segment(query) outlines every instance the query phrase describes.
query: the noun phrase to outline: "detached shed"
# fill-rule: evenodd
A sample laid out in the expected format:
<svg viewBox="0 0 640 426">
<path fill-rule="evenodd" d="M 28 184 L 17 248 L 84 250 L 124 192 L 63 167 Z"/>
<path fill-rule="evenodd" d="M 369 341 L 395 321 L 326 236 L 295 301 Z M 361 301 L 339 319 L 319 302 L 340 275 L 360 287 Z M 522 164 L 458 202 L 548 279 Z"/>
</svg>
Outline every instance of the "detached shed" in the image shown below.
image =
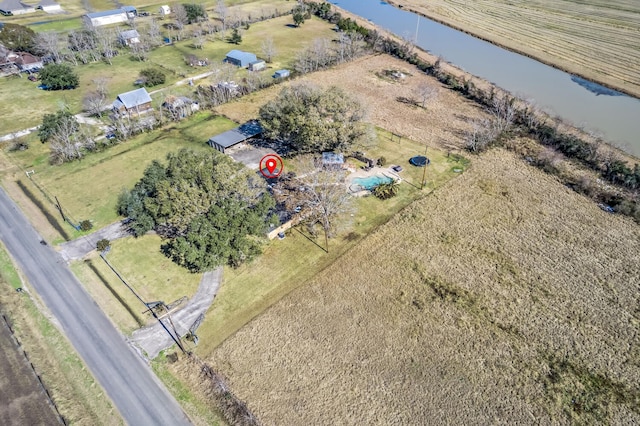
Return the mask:
<svg viewBox="0 0 640 426">
<path fill-rule="evenodd" d="M 120 43 L 124 46 L 128 46 L 140 43 L 140 36 L 137 30 L 133 29 L 134 30 L 128 30 L 120 32 L 118 38 Z"/>
<path fill-rule="evenodd" d="M 252 71 L 258 71 L 262 70 L 266 68 L 266 64 L 264 60 L 256 60 L 258 61 L 251 62 L 249 65 L 249 70 Z"/>
<path fill-rule="evenodd" d="M 258 121 L 250 121 L 236 128 L 210 138 L 208 144 L 212 147 L 223 153 L 225 152 L 225 149 L 233 146 L 250 139 L 261 134 L 263 130 Z"/>
<path fill-rule="evenodd" d="M 162 5 L 161 7 L 160 5 L 159 12 L 162 17 L 164 17 L 170 15 L 171 11 L 170 7 L 167 5 Z"/>
<path fill-rule="evenodd" d="M 226 56 L 224 62 L 230 63 L 237 66 L 245 68 L 249 66 L 250 63 L 258 61 L 255 54 L 238 50 L 231 50 Z"/>
<path fill-rule="evenodd" d="M 42 0 L 37 7 L 37 8 L 42 10 L 48 13 L 52 13 L 61 12 L 62 10 L 61 5 L 52 0 Z"/>
<path fill-rule="evenodd" d="M 290 71 L 286 69 L 281 69 L 283 70 L 279 70 L 274 73 L 273 78 L 285 78 L 290 76 Z"/>
</svg>

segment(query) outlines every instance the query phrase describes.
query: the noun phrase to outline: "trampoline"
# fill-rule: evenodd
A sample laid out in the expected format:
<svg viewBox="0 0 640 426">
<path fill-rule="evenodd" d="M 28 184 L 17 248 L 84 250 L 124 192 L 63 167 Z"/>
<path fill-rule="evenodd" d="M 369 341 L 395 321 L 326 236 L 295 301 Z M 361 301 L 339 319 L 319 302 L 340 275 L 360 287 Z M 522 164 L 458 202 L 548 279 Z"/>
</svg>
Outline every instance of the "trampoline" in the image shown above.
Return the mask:
<svg viewBox="0 0 640 426">
<path fill-rule="evenodd" d="M 418 167 L 424 167 L 430 163 L 430 161 L 427 157 L 423 156 L 414 156 L 409 160 L 410 164 L 411 164 Z"/>
</svg>

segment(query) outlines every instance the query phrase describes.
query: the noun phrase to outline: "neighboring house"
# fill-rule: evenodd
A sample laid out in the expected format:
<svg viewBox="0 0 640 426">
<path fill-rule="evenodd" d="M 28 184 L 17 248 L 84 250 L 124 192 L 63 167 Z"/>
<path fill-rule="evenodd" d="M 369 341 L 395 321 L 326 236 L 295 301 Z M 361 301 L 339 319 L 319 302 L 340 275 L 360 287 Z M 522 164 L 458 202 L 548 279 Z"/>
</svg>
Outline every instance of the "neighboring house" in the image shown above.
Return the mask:
<svg viewBox="0 0 640 426">
<path fill-rule="evenodd" d="M 124 22 L 137 17 L 137 10 L 132 6 L 124 6 L 119 9 L 90 13 L 83 16 L 83 20 L 86 25 L 90 27 L 96 27 Z"/>
<path fill-rule="evenodd" d="M 249 70 L 252 71 L 258 71 L 262 70 L 266 68 L 266 64 L 264 60 L 259 60 L 249 63 Z"/>
<path fill-rule="evenodd" d="M 236 128 L 210 138 L 208 144 L 212 147 L 223 153 L 224 153 L 226 149 L 257 136 L 261 134 L 263 130 L 260 124 L 256 121 L 250 121 Z"/>
<path fill-rule="evenodd" d="M 199 104 L 195 101 L 187 97 L 181 96 L 178 97 L 174 96 L 168 96 L 163 103 L 162 106 L 164 108 L 169 112 L 174 120 L 178 120 L 189 116 L 195 112 L 199 110 Z"/>
<path fill-rule="evenodd" d="M 14 62 L 18 67 L 21 71 L 37 71 L 41 69 L 44 65 L 42 59 L 29 53 L 25 52 L 17 52 L 17 57 Z"/>
<path fill-rule="evenodd" d="M 344 156 L 342 153 L 326 152 L 322 152 L 322 163 L 323 167 L 332 168 L 340 168 L 344 167 L 345 162 L 344 161 Z"/>
<path fill-rule="evenodd" d="M 37 10 L 32 6 L 24 3 L 19 0 L 4 0 L 0 2 L 0 14 L 7 16 L 17 15 L 29 13 L 33 13 Z"/>
<path fill-rule="evenodd" d="M 290 76 L 290 71 L 285 69 L 281 70 L 279 70 L 274 73 L 273 78 L 285 78 Z"/>
<path fill-rule="evenodd" d="M 161 7 L 160 5 L 159 12 L 162 17 L 164 17 L 170 15 L 171 11 L 170 7 L 167 5 L 162 5 Z"/>
<path fill-rule="evenodd" d="M 249 66 L 250 63 L 257 61 L 257 58 L 255 54 L 238 50 L 231 50 L 226 56 L 224 62 L 230 63 L 237 66 L 245 68 Z"/>
<path fill-rule="evenodd" d="M 140 43 L 140 36 L 137 30 L 126 30 L 128 31 L 124 31 L 120 32 L 118 38 L 120 43 L 124 46 L 129 46 L 131 45 Z"/>
<path fill-rule="evenodd" d="M 57 3 L 52 0 L 41 0 L 41 1 L 37 7 L 37 9 L 39 9 L 45 12 L 50 13 L 57 13 L 62 11 L 62 9 L 61 5 Z"/>
<path fill-rule="evenodd" d="M 120 115 L 139 115 L 142 113 L 153 109 L 151 105 L 151 98 L 145 88 L 140 88 L 135 90 L 120 94 L 113 103 L 112 107 L 113 111 Z"/>
</svg>

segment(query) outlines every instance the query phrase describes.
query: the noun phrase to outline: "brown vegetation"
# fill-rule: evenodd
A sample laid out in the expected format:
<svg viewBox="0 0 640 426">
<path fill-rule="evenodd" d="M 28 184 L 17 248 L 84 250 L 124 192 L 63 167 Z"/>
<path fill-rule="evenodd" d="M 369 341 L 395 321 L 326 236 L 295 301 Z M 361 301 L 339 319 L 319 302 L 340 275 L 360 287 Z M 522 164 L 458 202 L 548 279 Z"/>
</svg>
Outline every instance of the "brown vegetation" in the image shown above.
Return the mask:
<svg viewBox="0 0 640 426">
<path fill-rule="evenodd" d="M 228 377 L 233 390 L 267 424 L 390 424 L 455 423 L 536 422 L 632 423 L 640 421 L 640 371 L 638 293 L 640 286 L 640 230 L 631 220 L 602 212 L 589 200 L 565 188 L 552 177 L 526 165 L 510 153 L 497 149 L 475 159 L 473 168 L 428 197 L 413 204 L 331 266 L 308 285 L 294 292 L 223 343 L 212 355 L 210 363 Z"/>
<path fill-rule="evenodd" d="M 541 0 L 507 2 L 500 0 L 482 0 L 478 1 L 456 0 L 392 0 L 393 4 L 402 5 L 404 9 L 414 11 L 459 29 L 570 72 L 640 97 L 640 47 L 637 42 L 640 29 L 640 4 L 632 0 L 619 0 L 603 2 L 592 1 L 578 2 L 570 0 L 553 1 Z"/>
</svg>

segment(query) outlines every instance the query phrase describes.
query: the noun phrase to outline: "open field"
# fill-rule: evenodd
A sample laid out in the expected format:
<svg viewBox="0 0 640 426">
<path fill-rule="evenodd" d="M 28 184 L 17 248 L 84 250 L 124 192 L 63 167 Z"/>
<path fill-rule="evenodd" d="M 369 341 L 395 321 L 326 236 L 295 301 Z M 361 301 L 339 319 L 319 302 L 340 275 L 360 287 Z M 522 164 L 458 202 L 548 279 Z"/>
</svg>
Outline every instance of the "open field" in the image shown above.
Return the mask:
<svg viewBox="0 0 640 426">
<path fill-rule="evenodd" d="M 55 423 L 57 417 L 28 362 L 15 342 L 5 322 L 0 320 L 0 359 L 2 360 L 0 370 L 0 416 L 3 420 L 4 425 L 41 424 Z"/>
<path fill-rule="evenodd" d="M 522 163 L 509 153 L 497 150 L 476 159 L 469 171 L 411 205 L 319 274 L 310 284 L 295 291 L 224 342 L 208 360 L 229 379 L 232 388 L 265 424 L 422 424 L 427 419 L 434 424 L 546 423 L 637 423 L 640 374 L 638 291 L 640 287 L 640 229 L 630 220 L 602 212 L 592 202 L 568 190 L 551 177 Z"/>
<path fill-rule="evenodd" d="M 7 316 L 21 345 L 21 350 L 25 350 L 60 412 L 68 423 L 80 425 L 109 425 L 122 424 L 119 415 L 66 339 L 40 310 L 39 305 L 26 293 L 16 293 L 15 288 L 24 287 L 3 246 L 0 250 L 0 302 L 3 314 Z M 27 378 L 33 378 L 33 392 L 29 398 L 14 399 L 11 404 L 3 400 L 2 407 L 10 411 L 2 413 L 3 423 L 16 424 L 57 424 L 52 408 L 48 405 L 30 368 L 25 370 L 19 363 L 9 363 L 3 355 L 3 366 L 13 365 L 14 378 L 9 386 L 1 386 L 6 390 L 14 390 Z M 43 404 L 28 407 L 29 418 L 10 418 L 4 414 L 15 414 L 15 410 L 21 402 L 30 401 L 35 402 L 34 398 L 40 400 Z M 3 341 L 2 347 L 7 351 L 12 348 L 12 343 Z M 47 415 L 38 422 L 35 418 L 40 414 Z M 0 328 L 5 329 L 4 324 L 0 324 Z M 22 358 L 16 361 L 26 362 Z"/>
<path fill-rule="evenodd" d="M 640 97 L 640 45 L 638 41 L 640 34 L 640 3 L 634 0 L 596 1 L 562 0 L 558 1 L 542 0 L 525 1 L 485 0 L 474 1 L 462 0 L 392 0 L 392 4 L 401 5 L 407 10 L 411 10 L 507 48 L 524 54 L 561 69 Z"/>
</svg>

